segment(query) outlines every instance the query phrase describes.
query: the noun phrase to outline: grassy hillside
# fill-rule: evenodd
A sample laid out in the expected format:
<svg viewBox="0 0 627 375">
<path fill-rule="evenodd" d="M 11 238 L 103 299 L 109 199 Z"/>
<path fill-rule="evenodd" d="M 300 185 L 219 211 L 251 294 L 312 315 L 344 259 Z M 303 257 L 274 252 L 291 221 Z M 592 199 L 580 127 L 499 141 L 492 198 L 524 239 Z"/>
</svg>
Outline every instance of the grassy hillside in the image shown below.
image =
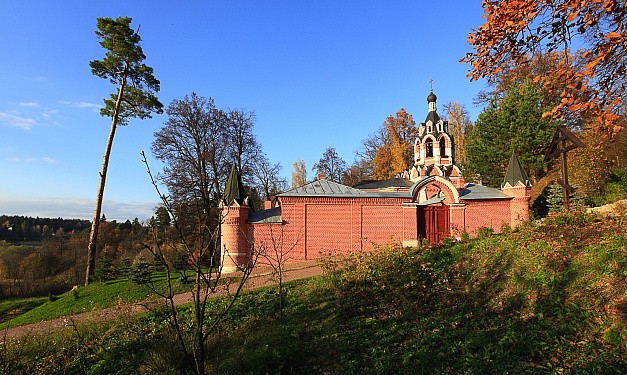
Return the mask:
<svg viewBox="0 0 627 375">
<path fill-rule="evenodd" d="M 334 260 L 324 261 L 329 273 L 324 277 L 293 283 L 288 286 L 286 319 L 280 324 L 275 289 L 267 289 L 243 295 L 229 318 L 208 344 L 210 373 L 229 374 L 254 373 L 342 374 L 523 373 L 566 373 L 627 374 L 627 218 L 600 219 L 580 213 L 552 217 L 536 227 L 531 225 L 500 235 L 484 231 L 479 239 L 447 244 L 435 249 L 401 249 L 391 245 L 374 254 L 356 254 L 341 271 Z M 86 328 L 78 334 L 56 339 L 56 350 L 52 351 L 34 340 L 14 347 L 20 350 L 21 356 L 11 356 L 11 349 L 3 357 L 13 373 L 47 373 L 64 370 L 68 373 L 184 373 L 186 368 L 177 349 L 175 337 L 165 326 L 163 317 L 157 314 Z"/>
</svg>

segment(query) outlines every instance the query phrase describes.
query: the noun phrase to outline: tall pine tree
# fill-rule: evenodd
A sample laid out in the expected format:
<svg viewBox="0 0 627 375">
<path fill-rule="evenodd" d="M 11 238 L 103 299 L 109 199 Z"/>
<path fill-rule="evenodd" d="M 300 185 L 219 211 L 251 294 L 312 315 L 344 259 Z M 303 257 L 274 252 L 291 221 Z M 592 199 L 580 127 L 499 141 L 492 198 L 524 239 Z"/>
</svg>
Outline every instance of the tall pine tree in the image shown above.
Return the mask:
<svg viewBox="0 0 627 375">
<path fill-rule="evenodd" d="M 101 209 L 111 149 L 116 130 L 118 125 L 126 125 L 130 118 L 150 118 L 153 112 L 162 113 L 163 106 L 155 95 L 160 89 L 160 82 L 154 77 L 152 68 L 144 64 L 145 56 L 139 44 L 141 40 L 138 32 L 131 29 L 130 24 L 133 19 L 126 17 L 119 17 L 114 20 L 110 18 L 98 18 L 96 34 L 100 40 L 101 46 L 107 51 L 103 60 L 90 61 L 90 66 L 93 74 L 101 78 L 107 79 L 113 84 L 117 86 L 116 92 L 111 94 L 109 99 L 104 100 L 105 105 L 101 110 L 101 116 L 112 117 L 110 131 L 106 145 L 102 164 L 87 253 L 87 264 L 85 285 L 89 284 L 95 272 L 97 243 Z"/>
</svg>

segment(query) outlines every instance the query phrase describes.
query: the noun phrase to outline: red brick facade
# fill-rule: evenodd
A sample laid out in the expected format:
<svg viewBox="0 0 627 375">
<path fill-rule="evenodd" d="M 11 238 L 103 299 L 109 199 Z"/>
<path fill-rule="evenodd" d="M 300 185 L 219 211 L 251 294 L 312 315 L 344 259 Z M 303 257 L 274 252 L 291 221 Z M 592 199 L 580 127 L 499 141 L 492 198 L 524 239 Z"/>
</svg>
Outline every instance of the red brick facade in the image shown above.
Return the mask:
<svg viewBox="0 0 627 375">
<path fill-rule="evenodd" d="M 343 254 L 372 250 L 378 245 L 383 245 L 393 241 L 409 247 L 418 243 L 420 230 L 418 217 L 421 206 L 417 199 L 437 188 L 447 187 L 440 181 L 433 181 L 416 190 L 413 197 L 408 194 L 406 198 L 369 197 L 365 195 L 357 197 L 303 197 L 279 196 L 280 221 L 252 223 L 248 222 L 249 208 L 235 203 L 223 208 L 222 241 L 225 268 L 229 270 L 246 265 L 253 251 L 279 246 L 289 260 L 314 259 L 326 254 Z M 491 228 L 498 233 L 503 225 L 516 226 L 528 219 L 529 188 L 514 187 L 502 191 L 513 198 L 463 200 L 458 197 L 456 202 L 450 191 L 446 193 L 443 201 L 437 204 L 447 207 L 449 227 L 445 229 L 447 236 L 459 237 L 465 232 L 474 237 L 481 228 Z"/>
<path fill-rule="evenodd" d="M 448 123 L 438 116 L 436 110 L 436 96 L 431 92 L 428 98 L 429 112 L 425 121 L 418 128 L 413 167 L 390 180 L 359 184 L 352 188 L 323 180 L 315 181 L 277 196 L 277 207 L 252 214 L 247 206 L 238 204 L 243 200 L 227 202 L 223 208 L 222 241 L 225 271 L 247 266 L 253 253 L 279 249 L 290 260 L 313 259 L 328 253 L 343 254 L 372 250 L 393 241 L 404 246 L 413 246 L 424 240 L 436 243 L 447 237 L 461 237 L 464 232 L 474 237 L 481 228 L 491 228 L 498 233 L 504 225 L 516 226 L 529 219 L 530 184 L 514 152 L 501 190 L 465 183 L 460 170 L 454 163 L 454 141 L 448 133 Z"/>
</svg>

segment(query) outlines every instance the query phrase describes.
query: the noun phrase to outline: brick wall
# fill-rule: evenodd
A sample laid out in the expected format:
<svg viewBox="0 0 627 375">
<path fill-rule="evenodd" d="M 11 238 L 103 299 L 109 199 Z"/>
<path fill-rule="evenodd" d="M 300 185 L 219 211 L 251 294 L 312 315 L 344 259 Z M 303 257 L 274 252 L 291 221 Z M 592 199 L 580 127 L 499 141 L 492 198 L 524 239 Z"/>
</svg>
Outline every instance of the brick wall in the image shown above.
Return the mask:
<svg viewBox="0 0 627 375">
<path fill-rule="evenodd" d="M 503 224 L 511 225 L 510 199 L 502 199 L 500 200 L 480 200 L 464 201 L 467 205 L 465 209 L 465 229 L 468 234 L 472 236 L 476 236 L 478 230 L 485 227 L 492 228 L 495 232 L 499 233 Z"/>
<path fill-rule="evenodd" d="M 225 219 L 222 228 L 222 243 L 229 254 L 224 264 L 232 267 L 243 264 L 253 243 L 256 251 L 263 248 L 274 251 L 277 246 L 290 260 L 313 259 L 327 253 L 344 254 L 361 250 L 369 251 L 380 245 L 395 241 L 408 246 L 417 243 L 416 206 L 407 199 L 395 198 L 281 197 L 281 203 L 283 224 L 246 224 L 248 216 L 248 207 L 225 207 L 223 212 Z M 471 236 L 476 236 L 478 230 L 484 227 L 492 228 L 496 232 L 500 232 L 502 225 L 518 225 L 524 220 L 528 220 L 528 194 L 522 190 L 512 199 L 492 200 L 474 200 L 464 201 L 450 206 L 450 235 L 460 237 L 464 230 Z"/>
</svg>

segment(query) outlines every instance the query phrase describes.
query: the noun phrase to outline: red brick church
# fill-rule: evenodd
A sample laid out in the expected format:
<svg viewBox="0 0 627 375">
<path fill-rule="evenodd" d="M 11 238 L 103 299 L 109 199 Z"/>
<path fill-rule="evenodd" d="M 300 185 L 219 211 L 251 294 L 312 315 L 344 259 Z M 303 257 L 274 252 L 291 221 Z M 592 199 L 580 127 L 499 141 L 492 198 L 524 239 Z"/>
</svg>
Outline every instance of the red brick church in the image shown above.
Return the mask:
<svg viewBox="0 0 627 375">
<path fill-rule="evenodd" d="M 290 260 L 313 259 L 330 252 L 338 254 L 371 250 L 376 246 L 394 241 L 405 246 L 417 245 L 423 239 L 435 244 L 448 237 L 460 237 L 465 232 L 474 237 L 481 228 L 491 228 L 498 233 L 504 224 L 514 227 L 529 219 L 530 183 L 516 155 L 512 153 L 507 172 L 500 189 L 492 188 L 465 182 L 459 168 L 455 163 L 454 140 L 448 132 L 448 122 L 441 119 L 436 110 L 436 95 L 431 92 L 427 98 L 428 112 L 425 122 L 420 124 L 414 146 L 414 164 L 397 178 L 381 181 L 365 181 L 351 187 L 326 180 L 322 178 L 278 195 L 274 207 L 259 211 L 252 211 L 245 198 L 240 178 L 234 169 L 230 175 L 222 211 L 221 240 L 225 271 L 248 265 L 252 249 L 280 247 Z"/>
</svg>

